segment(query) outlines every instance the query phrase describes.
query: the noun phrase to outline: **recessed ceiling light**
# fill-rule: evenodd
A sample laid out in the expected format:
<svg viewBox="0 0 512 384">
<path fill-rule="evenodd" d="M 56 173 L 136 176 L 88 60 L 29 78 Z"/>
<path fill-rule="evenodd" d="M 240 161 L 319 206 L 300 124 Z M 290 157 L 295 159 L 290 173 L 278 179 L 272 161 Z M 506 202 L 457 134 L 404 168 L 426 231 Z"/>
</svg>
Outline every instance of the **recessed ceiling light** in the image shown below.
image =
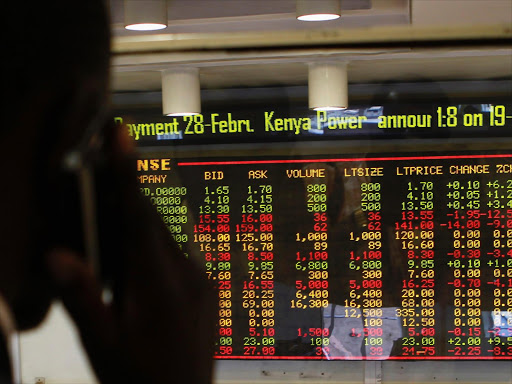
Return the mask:
<svg viewBox="0 0 512 384">
<path fill-rule="evenodd" d="M 140 31 L 148 31 L 164 29 L 167 27 L 165 24 L 151 23 L 140 23 L 138 24 L 134 24 L 126 25 L 125 28 L 129 30 Z"/>
</svg>

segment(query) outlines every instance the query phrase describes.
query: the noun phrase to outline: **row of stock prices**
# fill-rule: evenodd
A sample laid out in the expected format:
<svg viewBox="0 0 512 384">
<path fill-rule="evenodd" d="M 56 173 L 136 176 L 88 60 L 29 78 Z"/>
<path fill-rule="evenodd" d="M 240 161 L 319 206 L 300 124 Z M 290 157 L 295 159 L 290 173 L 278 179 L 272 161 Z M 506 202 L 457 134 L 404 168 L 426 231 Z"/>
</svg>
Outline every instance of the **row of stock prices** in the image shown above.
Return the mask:
<svg viewBox="0 0 512 384">
<path fill-rule="evenodd" d="M 210 159 L 168 159 L 163 153 L 152 158 L 140 158 L 137 166 L 141 190 L 153 203 L 186 255 L 200 261 L 217 294 L 218 308 L 215 358 L 222 359 L 305 359 L 319 360 L 396 359 L 512 359 L 512 154 L 469 153 L 410 155 L 367 155 L 363 157 L 345 157 Z"/>
</svg>

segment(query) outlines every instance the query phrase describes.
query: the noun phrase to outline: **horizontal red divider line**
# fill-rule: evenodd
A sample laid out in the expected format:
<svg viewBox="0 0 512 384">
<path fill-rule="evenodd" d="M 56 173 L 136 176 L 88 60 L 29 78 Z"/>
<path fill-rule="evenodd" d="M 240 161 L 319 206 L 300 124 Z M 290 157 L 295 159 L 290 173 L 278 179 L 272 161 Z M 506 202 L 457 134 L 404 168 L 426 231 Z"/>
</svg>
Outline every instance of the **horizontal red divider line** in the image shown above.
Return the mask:
<svg viewBox="0 0 512 384">
<path fill-rule="evenodd" d="M 177 166 L 217 165 L 239 165 L 262 164 L 283 164 L 306 163 L 331 162 L 344 162 L 367 161 L 393 161 L 416 160 L 438 160 L 461 159 L 496 158 L 512 158 L 512 154 L 487 154 L 485 155 L 457 155 L 433 156 L 393 157 L 379 157 L 357 158 L 343 158 L 321 159 L 301 159 L 279 160 L 262 160 L 218 161 L 192 162 L 179 162 Z"/>
</svg>

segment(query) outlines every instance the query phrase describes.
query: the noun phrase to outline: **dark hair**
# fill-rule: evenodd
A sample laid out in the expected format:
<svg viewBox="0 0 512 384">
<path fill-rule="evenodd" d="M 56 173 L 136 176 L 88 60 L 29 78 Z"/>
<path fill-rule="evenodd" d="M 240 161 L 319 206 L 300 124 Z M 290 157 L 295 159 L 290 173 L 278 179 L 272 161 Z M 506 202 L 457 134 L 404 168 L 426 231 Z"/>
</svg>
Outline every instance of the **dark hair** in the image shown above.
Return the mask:
<svg viewBox="0 0 512 384">
<path fill-rule="evenodd" d="M 51 87 L 57 90 L 72 87 L 78 87 L 93 76 L 107 85 L 109 61 L 110 41 L 109 23 L 104 0 L 53 0 L 49 1 L 33 0 L 31 1 L 12 1 L 2 6 L 3 31 L 4 35 L 2 64 L 5 68 L 2 72 L 5 78 L 2 82 L 4 97 L 8 102 L 2 103 L 6 113 L 1 114 L 4 118 L 8 115 L 27 111 L 25 96 L 33 90 L 44 87 Z"/>
</svg>

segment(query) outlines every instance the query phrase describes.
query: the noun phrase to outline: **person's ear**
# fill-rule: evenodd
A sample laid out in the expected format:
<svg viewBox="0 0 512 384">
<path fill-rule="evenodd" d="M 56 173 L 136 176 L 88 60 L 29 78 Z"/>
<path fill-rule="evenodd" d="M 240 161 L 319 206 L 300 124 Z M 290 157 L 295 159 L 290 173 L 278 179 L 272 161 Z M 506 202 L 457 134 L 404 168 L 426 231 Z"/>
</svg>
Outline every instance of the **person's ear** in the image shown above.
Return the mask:
<svg viewBox="0 0 512 384">
<path fill-rule="evenodd" d="M 49 168 L 57 169 L 61 166 L 65 154 L 77 146 L 81 141 L 88 126 L 102 108 L 107 101 L 104 89 L 98 80 L 90 79 L 79 84 L 71 82 L 65 87 L 59 90 L 53 90 L 49 92 L 45 110 L 42 111 L 41 120 L 42 128 L 39 133 L 39 141 L 42 146 L 43 153 L 41 157 L 47 159 Z"/>
</svg>

